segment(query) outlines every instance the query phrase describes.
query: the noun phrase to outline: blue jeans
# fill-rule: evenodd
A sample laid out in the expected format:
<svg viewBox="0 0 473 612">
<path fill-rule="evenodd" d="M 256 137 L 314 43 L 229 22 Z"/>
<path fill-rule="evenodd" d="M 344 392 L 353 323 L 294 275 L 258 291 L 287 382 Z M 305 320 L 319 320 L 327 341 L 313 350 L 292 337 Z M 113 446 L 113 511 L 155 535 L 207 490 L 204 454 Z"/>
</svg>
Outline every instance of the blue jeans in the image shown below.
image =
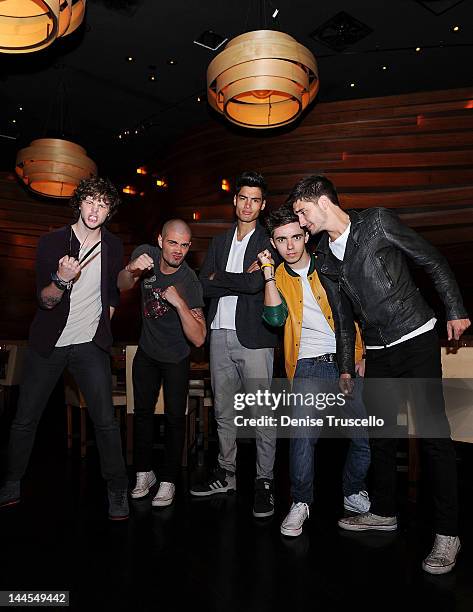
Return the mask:
<svg viewBox="0 0 473 612">
<path fill-rule="evenodd" d="M 315 445 L 321 432 L 319 428 L 314 427 L 310 437 L 292 438 L 290 442 L 290 468 L 291 490 L 292 499 L 295 503 L 302 502 L 309 504 L 313 502 L 314 460 Z M 346 497 L 365 488 L 365 479 L 370 463 L 370 448 L 367 434 L 366 437 L 352 436 L 344 467 L 343 476 L 343 492 Z M 330 362 L 318 362 L 311 358 L 305 358 L 297 361 L 293 391 L 300 391 L 304 386 L 303 378 L 310 384 L 309 379 L 329 379 L 338 380 L 339 374 L 337 364 Z M 366 417 L 366 413 L 361 397 L 362 388 L 361 379 L 357 379 L 353 398 L 347 401 L 349 416 Z M 296 407 L 292 416 L 296 417 L 298 408 Z M 335 393 L 339 390 L 334 387 Z"/>
</svg>

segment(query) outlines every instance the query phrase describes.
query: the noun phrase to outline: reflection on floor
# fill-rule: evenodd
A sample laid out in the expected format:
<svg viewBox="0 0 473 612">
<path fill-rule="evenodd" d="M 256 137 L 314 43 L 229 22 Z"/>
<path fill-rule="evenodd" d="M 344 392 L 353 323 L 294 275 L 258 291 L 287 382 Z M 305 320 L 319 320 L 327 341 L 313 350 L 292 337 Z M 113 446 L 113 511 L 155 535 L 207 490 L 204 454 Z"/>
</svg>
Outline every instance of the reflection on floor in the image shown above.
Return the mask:
<svg viewBox="0 0 473 612">
<path fill-rule="evenodd" d="M 280 443 L 276 478 L 277 513 L 271 520 L 255 520 L 251 513 L 254 470 L 254 445 L 241 443 L 239 450 L 238 493 L 192 500 L 187 493 L 188 475 L 184 472 L 176 503 L 167 509 L 151 509 L 151 498 L 133 502 L 130 522 L 115 524 L 107 520 L 105 489 L 100 477 L 95 446 L 89 449 L 86 462 L 81 462 L 76 451 L 67 456 L 62 425 L 51 410 L 40 428 L 32 462 L 23 488 L 24 500 L 18 507 L 0 511 L 0 590 L 70 590 L 70 608 L 83 611 L 95 608 L 105 611 L 198 610 L 214 611 L 331 610 L 401 610 L 409 605 L 433 611 L 454 610 L 460 612 L 473 610 L 473 539 L 471 526 L 473 449 L 459 446 L 462 511 L 462 551 L 454 573 L 434 578 L 421 571 L 421 560 L 431 544 L 427 495 L 421 488 L 416 506 L 401 503 L 401 530 L 397 533 L 352 534 L 338 530 L 335 522 L 342 510 L 340 479 L 345 447 L 342 442 L 321 441 L 317 453 L 317 499 L 302 536 L 291 540 L 280 535 L 279 526 L 289 504 L 286 443 Z M 405 474 L 400 474 L 400 498 L 405 499 Z"/>
</svg>

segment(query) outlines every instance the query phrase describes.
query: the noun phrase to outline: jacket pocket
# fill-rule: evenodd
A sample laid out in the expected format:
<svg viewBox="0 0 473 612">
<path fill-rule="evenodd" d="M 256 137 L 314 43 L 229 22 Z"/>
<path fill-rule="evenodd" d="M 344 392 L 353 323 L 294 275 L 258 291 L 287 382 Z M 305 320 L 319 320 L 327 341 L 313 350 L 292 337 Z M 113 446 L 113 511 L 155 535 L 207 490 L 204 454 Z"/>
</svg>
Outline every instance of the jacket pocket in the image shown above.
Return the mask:
<svg viewBox="0 0 473 612">
<path fill-rule="evenodd" d="M 388 282 L 391 288 L 394 284 L 393 280 L 390 274 L 385 261 L 384 260 L 381 256 L 377 256 L 380 263 L 381 267 Z"/>
</svg>

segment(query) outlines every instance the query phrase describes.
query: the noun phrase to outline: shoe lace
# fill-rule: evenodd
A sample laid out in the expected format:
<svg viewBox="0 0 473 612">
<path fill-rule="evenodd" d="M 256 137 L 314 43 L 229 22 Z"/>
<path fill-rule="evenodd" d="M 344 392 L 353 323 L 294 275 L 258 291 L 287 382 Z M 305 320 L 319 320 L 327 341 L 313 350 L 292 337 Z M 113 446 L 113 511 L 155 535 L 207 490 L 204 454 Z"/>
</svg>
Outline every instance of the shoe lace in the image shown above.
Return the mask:
<svg viewBox="0 0 473 612">
<path fill-rule="evenodd" d="M 452 536 L 444 536 L 440 537 L 437 535 L 435 539 L 434 545 L 430 556 L 436 558 L 442 559 L 449 556 L 450 549 L 452 544 L 455 538 Z"/>
<path fill-rule="evenodd" d="M 173 484 L 169 482 L 164 482 L 164 481 L 160 483 L 159 491 L 158 494 L 163 494 L 167 495 L 171 493 L 173 486 Z"/>
<path fill-rule="evenodd" d="M 136 481 L 136 485 L 139 489 L 140 488 L 144 486 L 147 485 L 147 476 L 146 472 L 141 472 L 143 473 L 138 472 L 137 474 Z"/>
<path fill-rule="evenodd" d="M 303 502 L 297 502 L 299 503 L 294 503 L 292 508 L 291 509 L 291 514 L 295 514 L 298 518 L 305 513 L 307 514 L 307 517 L 309 517 L 309 505 Z"/>
</svg>

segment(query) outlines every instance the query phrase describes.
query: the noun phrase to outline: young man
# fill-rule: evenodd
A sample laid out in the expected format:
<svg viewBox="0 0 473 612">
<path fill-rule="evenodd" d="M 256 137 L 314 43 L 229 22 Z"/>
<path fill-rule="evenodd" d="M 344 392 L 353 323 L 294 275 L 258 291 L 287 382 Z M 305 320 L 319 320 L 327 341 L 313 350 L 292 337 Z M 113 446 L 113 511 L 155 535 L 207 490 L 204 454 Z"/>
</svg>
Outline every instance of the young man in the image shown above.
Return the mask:
<svg viewBox="0 0 473 612">
<path fill-rule="evenodd" d="M 210 364 L 215 416 L 217 422 L 219 445 L 218 466 L 207 482 L 195 485 L 190 489 L 193 496 L 208 496 L 236 489 L 236 428 L 234 423 L 233 396 L 243 388 L 244 392 L 254 391 L 260 384 L 269 389 L 273 370 L 273 350 L 277 340 L 276 333 L 262 322 L 264 280 L 257 261 L 257 254 L 269 246 L 269 239 L 264 229 L 258 222 L 258 217 L 265 206 L 266 184 L 262 176 L 255 172 L 245 172 L 237 180 L 234 204 L 237 221 L 226 233 L 213 239 L 201 270 L 200 277 L 205 297 L 210 298 L 208 321 L 211 330 L 210 341 Z M 255 491 L 253 513 L 255 517 L 268 517 L 274 513 L 273 481 L 273 468 L 277 440 L 268 430 L 257 428 L 255 432 L 257 453 Z"/>
<path fill-rule="evenodd" d="M 380 207 L 361 211 L 342 211 L 334 185 L 326 177 L 312 176 L 298 182 L 289 198 L 301 224 L 312 234 L 323 232 L 317 251 L 322 273 L 333 279 L 351 300 L 355 313 L 361 322 L 366 349 L 366 378 L 385 379 L 381 393 L 366 395 L 367 410 L 374 415 L 381 405 L 385 413 L 397 414 L 400 401 L 398 389 L 389 379 L 402 378 L 433 379 L 429 385 L 412 381 L 415 397 L 414 408 L 429 414 L 443 434 L 421 440 L 429 462 L 433 491 L 435 539 L 432 551 L 423 562 L 423 570 L 433 574 L 447 573 L 454 567 L 460 546 L 457 521 L 457 480 L 454 448 L 449 434 L 441 383 L 442 376 L 439 343 L 434 327 L 436 318 L 416 287 L 409 270 L 406 258 L 423 268 L 431 278 L 446 308 L 448 339 L 458 339 L 470 325 L 455 278 L 443 256 L 413 230 L 402 224 L 394 212 Z M 359 531 L 370 529 L 386 531 L 398 528 L 395 507 L 396 458 L 397 439 L 371 437 L 372 467 L 371 512 L 354 517 L 341 519 L 338 524 L 344 529 Z"/>
<path fill-rule="evenodd" d="M 108 180 L 95 177 L 82 180 L 71 198 L 71 204 L 77 216 L 76 222 L 47 234 L 40 239 L 37 252 L 36 271 L 37 296 L 39 307 L 30 329 L 29 344 L 24 379 L 21 386 L 17 412 L 12 425 L 9 444 L 6 483 L 0 491 L 0 506 L 17 504 L 20 499 L 20 481 L 26 470 L 33 445 L 37 426 L 50 395 L 66 366 L 76 380 L 86 400 L 88 411 L 94 425 L 102 472 L 108 486 L 109 518 L 115 520 L 128 519 L 127 485 L 128 480 L 122 454 L 119 428 L 114 416 L 110 362 L 108 351 L 112 343 L 110 320 L 119 301 L 117 278 L 123 259 L 122 242 L 105 229 L 104 224 L 114 213 L 120 201 L 117 190 Z"/>
<path fill-rule="evenodd" d="M 274 262 L 269 251 L 264 251 L 258 255 L 265 279 L 265 303 L 263 318 L 269 325 L 284 326 L 284 347 L 286 370 L 289 380 L 294 380 L 293 391 L 307 390 L 313 393 L 321 379 L 352 378 L 352 355 L 346 351 L 344 336 L 350 329 L 346 330 L 346 321 L 352 320 L 351 306 L 348 300 L 341 298 L 331 284 L 326 285 L 324 277 L 319 277 L 320 266 L 317 258 L 307 252 L 306 245 L 309 235 L 300 225 L 298 218 L 289 207 L 284 206 L 268 215 L 267 227 L 271 237 L 271 243 L 284 262 L 274 272 Z M 314 462 L 314 449 L 319 433 L 316 428 L 304 437 L 290 437 L 290 469 L 292 504 L 290 511 L 281 525 L 281 534 L 288 536 L 297 536 L 301 534 L 304 521 L 309 515 L 309 507 L 313 500 Z M 366 436 L 355 436 L 351 441 L 343 474 L 344 508 L 357 513 L 369 511 L 369 499 L 364 487 L 370 460 L 369 442 Z M 355 400 L 348 398 L 351 416 L 365 417 L 359 392 Z M 358 331 L 356 357 L 356 371 L 363 374 L 362 347 L 361 338 Z M 297 416 L 299 408 L 295 406 L 293 416 Z M 304 407 L 301 417 L 308 411 Z"/>
<path fill-rule="evenodd" d="M 134 439 L 134 461 L 137 472 L 136 485 L 131 494 L 132 498 L 143 498 L 157 481 L 152 467 L 153 417 L 160 389 L 163 383 L 166 424 L 165 453 L 165 464 L 161 472 L 159 489 L 152 501 L 153 507 L 169 506 L 173 501 L 181 464 L 186 428 L 185 415 L 187 403 L 190 356 L 189 342 L 198 347 L 204 343 L 206 334 L 205 320 L 202 309 L 203 305 L 202 288 L 195 274 L 184 260 L 191 245 L 191 230 L 184 221 L 175 219 L 165 223 L 158 238 L 158 246 L 143 244 L 133 251 L 130 262 L 119 274 L 118 285 L 121 290 L 128 290 L 141 280 L 142 330 L 138 348 L 133 364 L 133 383 L 135 410 Z"/>
</svg>

